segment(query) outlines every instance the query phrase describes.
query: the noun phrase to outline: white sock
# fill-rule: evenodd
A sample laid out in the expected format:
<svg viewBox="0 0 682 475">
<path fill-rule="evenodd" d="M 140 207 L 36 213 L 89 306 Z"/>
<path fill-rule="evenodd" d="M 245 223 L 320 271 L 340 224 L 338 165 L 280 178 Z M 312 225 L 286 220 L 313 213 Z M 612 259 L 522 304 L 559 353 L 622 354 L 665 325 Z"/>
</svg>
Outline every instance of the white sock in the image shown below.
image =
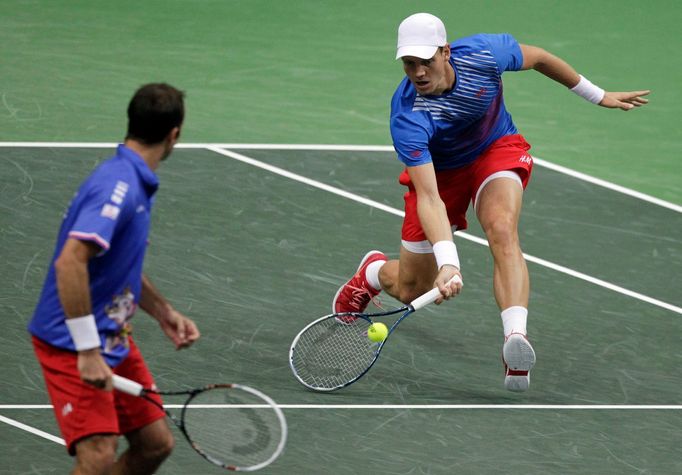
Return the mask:
<svg viewBox="0 0 682 475">
<path fill-rule="evenodd" d="M 512 306 L 502 311 L 501 316 L 503 324 L 505 337 L 507 337 L 513 333 L 518 333 L 526 335 L 526 328 L 528 311 L 526 308 L 519 306 Z"/>
<path fill-rule="evenodd" d="M 381 284 L 379 278 L 379 274 L 380 268 L 387 262 L 384 260 L 379 260 L 369 264 L 366 269 L 365 276 L 369 284 L 376 290 L 382 290 Z"/>
</svg>

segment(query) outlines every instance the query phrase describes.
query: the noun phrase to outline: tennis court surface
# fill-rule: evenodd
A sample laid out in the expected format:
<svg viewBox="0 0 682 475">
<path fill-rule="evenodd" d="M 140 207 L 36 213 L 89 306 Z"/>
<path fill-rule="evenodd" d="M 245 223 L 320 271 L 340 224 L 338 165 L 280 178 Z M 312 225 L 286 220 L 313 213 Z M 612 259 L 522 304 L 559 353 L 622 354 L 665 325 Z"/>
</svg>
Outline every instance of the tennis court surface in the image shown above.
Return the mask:
<svg viewBox="0 0 682 475">
<path fill-rule="evenodd" d="M 682 302 L 679 275 L 682 264 L 682 210 L 677 205 L 623 193 L 569 174 L 539 160 L 524 200 L 520 239 L 529 262 L 532 286 L 529 332 L 538 355 L 528 394 L 507 393 L 502 387 L 501 324 L 491 291 L 492 260 L 474 216 L 465 235 L 456 234 L 466 286 L 461 297 L 408 318 L 392 336 L 377 364 L 365 378 L 345 390 L 330 394 L 311 393 L 296 382 L 287 365 L 288 346 L 296 333 L 313 318 L 329 313 L 331 299 L 367 250 L 377 248 L 397 257 L 403 189 L 396 183 L 400 165 L 385 147 L 185 144 L 159 169 L 160 184 L 145 271 L 176 307 L 197 320 L 204 338 L 191 350 L 176 353 L 142 310 L 133 318 L 135 336 L 160 386 L 197 385 L 212 382 L 241 382 L 265 391 L 281 405 L 290 425 L 288 446 L 283 456 L 264 471 L 273 474 L 520 474 L 672 474 L 681 472 L 682 408 L 679 336 L 682 332 Z M 0 310 L 5 320 L 0 338 L 5 379 L 0 388 L 0 473 L 66 473 L 71 466 L 58 433 L 25 327 L 39 294 L 61 216 L 78 183 L 97 163 L 112 154 L 114 144 L 4 144 L 0 149 L 0 246 L 3 264 L 0 279 Z M 160 474 L 219 473 L 180 442 Z"/>
</svg>

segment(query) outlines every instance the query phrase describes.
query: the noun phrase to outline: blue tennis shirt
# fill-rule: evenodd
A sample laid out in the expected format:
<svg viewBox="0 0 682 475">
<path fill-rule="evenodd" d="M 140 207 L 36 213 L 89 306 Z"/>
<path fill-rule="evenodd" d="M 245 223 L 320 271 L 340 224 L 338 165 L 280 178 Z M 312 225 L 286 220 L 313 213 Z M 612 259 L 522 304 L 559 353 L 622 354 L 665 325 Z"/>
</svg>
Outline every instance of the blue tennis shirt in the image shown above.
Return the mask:
<svg viewBox="0 0 682 475">
<path fill-rule="evenodd" d="M 76 351 L 65 322 L 65 316 L 57 290 L 54 264 L 68 238 L 95 242 L 102 251 L 88 262 L 92 306 L 103 347 L 102 354 L 109 365 L 116 366 L 127 356 L 129 350 L 127 338 L 128 322 L 136 308 L 141 293 L 143 265 L 150 225 L 150 213 L 158 183 L 157 177 L 140 156 L 123 145 L 119 145 L 115 155 L 97 167 L 81 185 L 70 204 L 61 224 L 54 253 L 37 307 L 28 327 L 29 333 L 56 347 Z"/>
<path fill-rule="evenodd" d="M 501 75 L 505 71 L 517 71 L 522 67 L 523 59 L 519 43 L 509 34 L 478 34 L 451 42 L 451 56 L 449 62 L 455 72 L 456 81 L 453 89 L 442 95 L 424 96 L 417 93 L 410 80 L 405 77 L 393 95 L 391 106 L 390 128 L 395 149 L 400 160 L 407 166 L 415 166 L 432 162 L 436 171 L 458 168 L 473 162 L 488 146 L 501 137 L 518 132 L 504 105 Z"/>
</svg>

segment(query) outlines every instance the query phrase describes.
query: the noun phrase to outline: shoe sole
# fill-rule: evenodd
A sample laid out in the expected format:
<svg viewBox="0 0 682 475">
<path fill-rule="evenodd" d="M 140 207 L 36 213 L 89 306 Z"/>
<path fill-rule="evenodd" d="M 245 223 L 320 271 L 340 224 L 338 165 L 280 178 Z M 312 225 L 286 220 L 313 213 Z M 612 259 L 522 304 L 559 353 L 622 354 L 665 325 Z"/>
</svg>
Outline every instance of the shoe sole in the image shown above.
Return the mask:
<svg viewBox="0 0 682 475">
<path fill-rule="evenodd" d="M 512 391 L 519 392 L 528 391 L 530 380 L 529 372 L 535 364 L 536 358 L 535 353 L 530 343 L 526 338 L 519 334 L 512 334 L 503 346 L 503 358 L 509 369 L 513 371 L 524 371 L 528 373 L 524 375 L 511 375 L 505 376 L 505 389 Z"/>
<path fill-rule="evenodd" d="M 346 283 L 339 287 L 333 299 L 332 304 L 332 313 L 336 313 L 335 307 L 336 301 L 343 288 L 355 277 L 355 273 Z M 382 255 L 382 252 L 377 250 L 370 251 L 364 256 L 356 270 L 356 274 L 365 263 L 372 255 L 377 253 Z"/>
<path fill-rule="evenodd" d="M 530 378 L 529 374 L 525 376 L 506 376 L 504 384 L 506 390 L 514 392 L 524 392 L 528 390 L 530 382 Z"/>
</svg>

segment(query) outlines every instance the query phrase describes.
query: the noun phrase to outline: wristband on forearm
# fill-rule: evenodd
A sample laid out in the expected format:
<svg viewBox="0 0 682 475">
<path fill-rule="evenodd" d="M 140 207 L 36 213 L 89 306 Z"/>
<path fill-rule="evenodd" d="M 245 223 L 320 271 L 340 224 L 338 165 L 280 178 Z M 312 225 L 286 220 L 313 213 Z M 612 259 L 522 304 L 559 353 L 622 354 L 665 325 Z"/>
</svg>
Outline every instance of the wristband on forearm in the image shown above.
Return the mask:
<svg viewBox="0 0 682 475">
<path fill-rule="evenodd" d="M 76 351 L 82 351 L 100 347 L 101 345 L 100 337 L 97 328 L 95 318 L 93 314 L 90 314 L 85 316 L 66 319 L 66 324 L 75 346 Z"/>
<path fill-rule="evenodd" d="M 452 265 L 459 269 L 460 267 L 460 263 L 455 243 L 452 241 L 443 240 L 445 241 L 439 241 L 433 244 L 433 249 L 438 269 L 439 269 L 444 265 Z"/>
<path fill-rule="evenodd" d="M 605 93 L 605 91 L 592 83 L 587 79 L 581 75 L 579 75 L 580 79 L 577 85 L 570 89 L 574 93 L 595 104 L 599 104 L 603 100 Z"/>
</svg>

